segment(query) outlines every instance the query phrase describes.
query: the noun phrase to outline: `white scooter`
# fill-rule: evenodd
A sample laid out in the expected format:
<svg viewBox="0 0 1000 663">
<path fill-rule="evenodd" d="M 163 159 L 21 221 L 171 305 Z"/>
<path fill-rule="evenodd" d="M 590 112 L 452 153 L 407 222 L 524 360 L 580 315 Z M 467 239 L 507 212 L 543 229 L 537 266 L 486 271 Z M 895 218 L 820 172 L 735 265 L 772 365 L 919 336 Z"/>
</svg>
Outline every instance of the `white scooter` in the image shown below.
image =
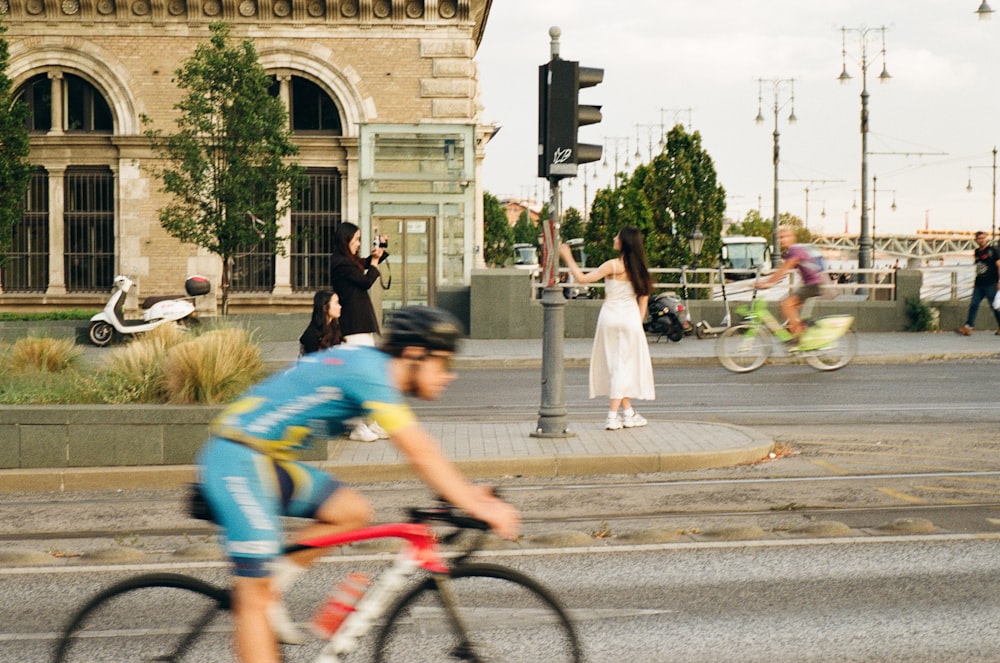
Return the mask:
<svg viewBox="0 0 1000 663">
<path fill-rule="evenodd" d="M 207 278 L 200 276 L 192 276 L 185 281 L 185 289 L 188 295 L 158 296 L 148 297 L 142 304 L 142 318 L 135 320 L 125 320 L 123 313 L 126 295 L 133 285 L 132 279 L 120 274 L 114 280 L 114 285 L 111 296 L 101 312 L 92 317 L 89 329 L 89 339 L 98 347 L 106 346 L 112 341 L 116 332 L 121 335 L 134 335 L 149 331 L 163 324 L 182 321 L 186 323 L 197 322 L 194 297 L 206 294 L 210 291 L 210 283 Z"/>
</svg>

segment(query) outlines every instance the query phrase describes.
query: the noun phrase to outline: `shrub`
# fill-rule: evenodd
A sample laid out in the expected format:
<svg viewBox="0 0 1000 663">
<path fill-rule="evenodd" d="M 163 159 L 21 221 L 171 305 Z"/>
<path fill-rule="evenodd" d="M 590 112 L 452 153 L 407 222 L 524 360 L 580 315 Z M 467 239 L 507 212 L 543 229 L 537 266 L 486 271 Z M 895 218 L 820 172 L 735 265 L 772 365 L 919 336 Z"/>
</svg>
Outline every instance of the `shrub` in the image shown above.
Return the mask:
<svg viewBox="0 0 1000 663">
<path fill-rule="evenodd" d="M 184 334 L 176 325 L 162 325 L 136 339 L 124 347 L 115 349 L 106 368 L 101 372 L 96 381 L 96 388 L 103 401 L 109 403 L 140 403 L 163 402 L 162 379 L 162 365 L 169 349 L 182 341 Z"/>
<path fill-rule="evenodd" d="M 911 321 L 908 331 L 937 331 L 939 326 L 939 314 L 938 310 L 933 308 L 926 303 L 915 296 L 911 296 L 906 298 L 906 312 Z"/>
<path fill-rule="evenodd" d="M 179 343 L 168 350 L 162 365 L 162 387 L 166 402 L 218 404 L 233 399 L 263 375 L 264 369 L 260 348 L 251 342 L 250 334 L 246 330 L 237 328 L 223 328 L 210 331 L 196 338 Z"/>
<path fill-rule="evenodd" d="M 60 372 L 76 365 L 82 352 L 71 339 L 62 339 L 26 337 L 15 342 L 6 352 L 5 365 L 11 372 L 33 371 Z"/>
</svg>

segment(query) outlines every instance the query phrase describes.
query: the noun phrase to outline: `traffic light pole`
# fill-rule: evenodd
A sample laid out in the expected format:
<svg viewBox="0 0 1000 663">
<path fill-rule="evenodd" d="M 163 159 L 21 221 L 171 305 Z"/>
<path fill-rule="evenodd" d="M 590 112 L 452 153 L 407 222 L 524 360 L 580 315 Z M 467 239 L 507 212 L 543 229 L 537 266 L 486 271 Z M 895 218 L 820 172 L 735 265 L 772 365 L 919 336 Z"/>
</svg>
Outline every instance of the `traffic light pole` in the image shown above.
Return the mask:
<svg viewBox="0 0 1000 663">
<path fill-rule="evenodd" d="M 564 394 L 564 361 L 565 309 L 566 301 L 558 281 L 559 250 L 560 240 L 558 217 L 560 209 L 560 195 L 559 178 L 549 178 L 550 190 L 549 218 L 543 224 L 543 265 L 542 280 L 545 286 L 541 300 L 543 311 L 542 378 L 541 406 L 537 425 L 531 437 L 546 438 L 566 438 L 575 436 L 568 428 L 568 420 Z"/>
<path fill-rule="evenodd" d="M 599 122 L 602 118 L 599 106 L 579 104 L 579 89 L 597 85 L 603 81 L 603 69 L 580 67 L 578 62 L 561 60 L 559 52 L 560 28 L 552 27 L 549 31 L 551 42 L 551 61 L 539 67 L 539 115 L 538 176 L 546 178 L 550 184 L 550 216 L 543 224 L 543 293 L 542 402 L 534 437 L 563 438 L 575 436 L 568 429 L 564 393 L 564 375 L 563 346 L 565 331 L 564 315 L 566 303 L 558 278 L 560 238 L 559 221 L 561 212 L 559 184 L 562 177 L 576 177 L 579 165 L 600 160 L 602 146 L 579 143 L 577 134 L 579 127 Z"/>
</svg>

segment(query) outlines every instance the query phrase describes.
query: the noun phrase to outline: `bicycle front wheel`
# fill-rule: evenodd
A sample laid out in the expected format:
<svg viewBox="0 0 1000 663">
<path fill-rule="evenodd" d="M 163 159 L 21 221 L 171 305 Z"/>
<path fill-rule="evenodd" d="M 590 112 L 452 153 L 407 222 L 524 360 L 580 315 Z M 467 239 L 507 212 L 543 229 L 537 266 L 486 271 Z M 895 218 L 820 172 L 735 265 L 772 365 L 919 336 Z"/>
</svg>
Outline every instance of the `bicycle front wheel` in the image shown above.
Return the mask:
<svg viewBox="0 0 1000 663">
<path fill-rule="evenodd" d="M 230 592 L 192 577 L 175 574 L 150 574 L 131 578 L 112 586 L 93 597 L 76 614 L 64 630 L 56 648 L 54 663 L 106 663 L 173 662 L 196 663 L 234 659 L 231 649 Z"/>
<path fill-rule="evenodd" d="M 855 357 L 857 350 L 857 338 L 853 330 L 849 330 L 832 344 L 805 356 L 807 364 L 820 371 L 831 371 L 839 369 L 847 365 Z"/>
<path fill-rule="evenodd" d="M 716 350 L 717 356 L 722 366 L 733 372 L 740 373 L 750 372 L 762 366 L 770 355 L 773 349 L 773 337 L 769 330 L 763 325 L 740 324 L 729 328 L 722 333 L 716 342 Z"/>
<path fill-rule="evenodd" d="M 451 588 L 454 598 L 454 613 L 445 607 L 437 581 L 431 576 L 405 594 L 391 609 L 376 642 L 376 662 L 381 663 L 441 663 L 447 661 L 542 663 L 579 663 L 582 659 L 581 647 L 571 621 L 557 599 L 538 582 L 513 569 L 487 564 L 457 566 L 444 582 Z"/>
</svg>

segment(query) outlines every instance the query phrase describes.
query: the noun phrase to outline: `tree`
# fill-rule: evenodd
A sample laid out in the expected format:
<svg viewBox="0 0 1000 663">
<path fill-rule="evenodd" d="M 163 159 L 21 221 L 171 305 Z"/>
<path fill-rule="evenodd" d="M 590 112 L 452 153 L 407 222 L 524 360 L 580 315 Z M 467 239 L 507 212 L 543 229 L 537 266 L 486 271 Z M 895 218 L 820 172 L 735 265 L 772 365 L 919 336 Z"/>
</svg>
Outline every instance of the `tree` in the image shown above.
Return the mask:
<svg viewBox="0 0 1000 663">
<path fill-rule="evenodd" d="M 281 100 L 268 93 L 272 81 L 260 64 L 252 42 L 248 39 L 234 45 L 230 39 L 230 29 L 222 22 L 211 23 L 209 43 L 200 45 L 175 73 L 175 83 L 188 94 L 173 107 L 179 112 L 176 134 L 164 136 L 158 131 L 146 130 L 155 153 L 166 162 L 157 172 L 163 183 L 163 191 L 173 195 L 175 201 L 160 210 L 159 219 L 166 232 L 182 241 L 195 244 L 222 258 L 222 315 L 228 314 L 228 295 L 233 260 L 251 247 L 264 247 L 283 255 L 285 237 L 279 237 L 277 219 L 291 206 L 293 192 L 302 179 L 302 168 L 287 161 L 299 151 L 291 141 L 288 117 Z"/>
<path fill-rule="evenodd" d="M 22 220 L 24 202 L 32 171 L 32 167 L 28 160 L 30 148 L 27 118 L 28 110 L 22 99 L 14 99 L 11 79 L 6 75 L 9 64 L 9 47 L 5 37 L 8 28 L 0 20 L 0 265 L 6 264 L 13 241 L 15 230 Z"/>
<path fill-rule="evenodd" d="M 498 199 L 488 192 L 484 192 L 484 260 L 487 265 L 496 266 L 502 266 L 511 260 L 514 241 L 514 234 L 513 229 L 509 224 L 505 209 Z"/>
<path fill-rule="evenodd" d="M 513 235 L 515 243 L 528 243 L 538 246 L 538 238 L 541 233 L 541 229 L 536 221 L 532 220 L 529 212 L 526 208 L 520 214 L 517 221 L 513 227 Z"/>
<path fill-rule="evenodd" d="M 773 218 L 763 218 L 758 210 L 750 209 L 741 223 L 731 225 L 729 229 L 729 235 L 738 235 L 762 237 L 773 242 Z M 813 236 L 800 218 L 787 212 L 781 212 L 779 216 L 779 225 L 788 225 L 795 229 L 796 241 L 800 243 L 809 243 L 813 241 Z"/>
<path fill-rule="evenodd" d="M 669 131 L 664 150 L 647 165 L 642 167 L 642 190 L 651 212 L 655 241 L 653 245 L 647 244 L 650 266 L 665 267 L 693 264 L 693 256 L 689 250 L 688 238 L 697 228 L 705 237 L 701 256 L 718 256 L 721 244 L 720 238 L 725 207 L 725 189 L 718 183 L 713 161 L 702 146 L 700 132 L 688 133 L 679 123 Z M 638 177 L 640 172 L 638 167 L 633 177 Z"/>
<path fill-rule="evenodd" d="M 591 209 L 591 215 L 584 231 L 588 264 L 596 266 L 617 255 L 613 245 L 613 238 L 623 226 L 635 226 L 643 233 L 647 250 L 655 239 L 651 237 L 652 217 L 648 204 L 636 177 L 645 166 L 639 166 L 631 177 L 623 175 L 617 189 L 605 188 L 596 193 Z"/>
<path fill-rule="evenodd" d="M 561 240 L 565 242 L 566 240 L 583 237 L 584 226 L 582 217 L 579 211 L 574 207 L 569 207 L 563 214 L 560 226 L 560 234 Z"/>
</svg>

